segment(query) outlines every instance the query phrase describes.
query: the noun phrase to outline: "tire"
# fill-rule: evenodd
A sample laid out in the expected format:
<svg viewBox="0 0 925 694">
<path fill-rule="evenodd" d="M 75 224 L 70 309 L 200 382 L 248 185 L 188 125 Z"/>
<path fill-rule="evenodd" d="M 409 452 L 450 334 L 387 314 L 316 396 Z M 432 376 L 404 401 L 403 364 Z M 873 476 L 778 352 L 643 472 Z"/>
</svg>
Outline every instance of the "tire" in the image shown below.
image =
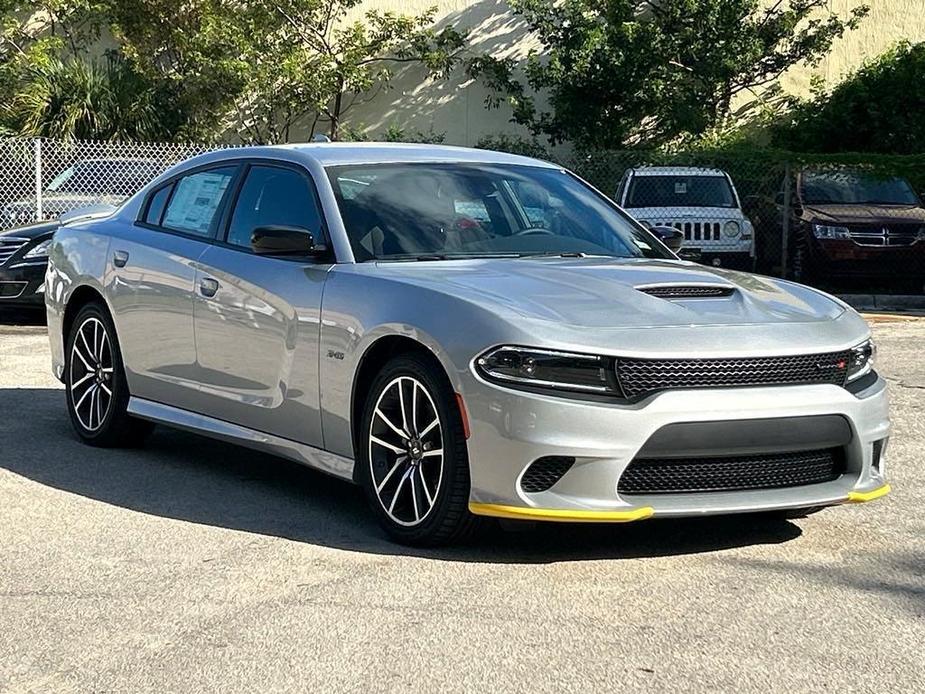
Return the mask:
<svg viewBox="0 0 925 694">
<path fill-rule="evenodd" d="M 153 429 L 153 424 L 130 416 L 126 410 L 130 397 L 115 329 L 108 312 L 101 304 L 91 303 L 80 308 L 67 337 L 65 359 L 65 379 L 67 406 L 72 425 L 79 439 L 89 445 L 101 447 L 139 446 Z"/>
<path fill-rule="evenodd" d="M 470 477 L 465 434 L 455 395 L 442 371 L 424 356 L 406 353 L 388 362 L 375 378 L 363 408 L 358 439 L 358 480 L 377 519 L 390 538 L 400 543 L 415 546 L 433 546 L 459 542 L 472 534 L 479 520 L 469 512 Z"/>
</svg>

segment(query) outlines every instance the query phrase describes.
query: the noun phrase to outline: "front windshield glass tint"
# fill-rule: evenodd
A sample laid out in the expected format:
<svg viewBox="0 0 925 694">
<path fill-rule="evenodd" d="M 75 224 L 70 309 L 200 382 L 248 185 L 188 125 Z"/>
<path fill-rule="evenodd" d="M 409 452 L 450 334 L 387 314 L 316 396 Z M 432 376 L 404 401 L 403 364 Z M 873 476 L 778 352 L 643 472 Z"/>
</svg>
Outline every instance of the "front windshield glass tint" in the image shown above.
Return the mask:
<svg viewBox="0 0 925 694">
<path fill-rule="evenodd" d="M 329 174 L 354 253 L 358 261 L 377 259 L 430 259 L 470 257 L 553 255 L 594 255 L 627 258 L 671 258 L 654 240 L 608 200 L 565 171 L 535 167 L 488 164 L 451 164 L 401 163 L 330 167 Z"/>
<path fill-rule="evenodd" d="M 830 173 L 808 173 L 803 175 L 801 196 L 804 203 L 809 204 L 873 204 L 918 205 L 919 202 L 909 183 L 904 179 L 896 177 L 879 178 L 851 173 L 834 172 Z"/>
<path fill-rule="evenodd" d="M 717 207 L 732 208 L 736 206 L 735 197 L 726 177 L 719 175 L 637 175 L 632 178 L 631 185 L 627 196 L 626 207 L 631 208 L 658 207 Z"/>
</svg>

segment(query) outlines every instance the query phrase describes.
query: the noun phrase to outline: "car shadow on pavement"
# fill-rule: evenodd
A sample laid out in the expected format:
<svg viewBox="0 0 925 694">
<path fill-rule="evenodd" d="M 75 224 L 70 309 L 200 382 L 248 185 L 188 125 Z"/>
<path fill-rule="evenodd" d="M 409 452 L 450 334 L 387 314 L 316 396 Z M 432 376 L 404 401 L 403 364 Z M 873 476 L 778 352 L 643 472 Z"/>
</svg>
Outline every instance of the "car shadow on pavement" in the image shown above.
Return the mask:
<svg viewBox="0 0 925 694">
<path fill-rule="evenodd" d="M 46 315 L 44 309 L 14 309 L 6 307 L 0 307 L 0 325 L 25 326 L 44 326 L 46 323 Z"/>
<path fill-rule="evenodd" d="M 78 442 L 70 428 L 62 390 L 38 388 L 0 388 L 0 467 L 40 484 L 142 513 L 341 549 L 378 554 L 403 554 L 451 561 L 525 563 L 632 558 L 700 553 L 748 545 L 781 543 L 799 537 L 801 530 L 788 521 L 762 516 L 736 516 L 675 521 L 653 520 L 623 525 L 523 524 L 493 525 L 468 545 L 436 549 L 413 549 L 390 543 L 376 524 L 357 487 L 275 457 L 181 431 L 159 426 L 143 448 L 127 450 L 94 449 Z"/>
</svg>

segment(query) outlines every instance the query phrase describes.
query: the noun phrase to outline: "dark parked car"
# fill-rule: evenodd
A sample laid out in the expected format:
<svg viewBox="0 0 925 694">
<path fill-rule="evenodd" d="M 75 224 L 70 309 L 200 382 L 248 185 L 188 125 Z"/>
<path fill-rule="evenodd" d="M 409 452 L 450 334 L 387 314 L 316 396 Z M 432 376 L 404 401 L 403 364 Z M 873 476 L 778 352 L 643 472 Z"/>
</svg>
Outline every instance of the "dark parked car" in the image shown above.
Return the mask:
<svg viewBox="0 0 925 694">
<path fill-rule="evenodd" d="M 919 290 L 925 277 L 925 207 L 908 181 L 899 177 L 885 177 L 855 172 L 806 170 L 797 175 L 790 213 L 792 269 L 797 280 L 811 283 L 814 279 L 856 277 L 883 278 L 914 285 Z"/>
<path fill-rule="evenodd" d="M 48 185 L 42 195 L 42 219 L 54 219 L 67 212 L 98 204 L 118 205 L 164 170 L 164 165 L 156 161 L 128 158 L 108 158 L 79 160 L 59 173 Z M 34 198 L 10 202 L 0 210 L 0 228 L 11 228 L 38 221 L 37 204 Z"/>
<path fill-rule="evenodd" d="M 0 307 L 44 309 L 44 282 L 48 259 L 48 248 L 57 229 L 67 222 L 107 216 L 116 209 L 107 205 L 98 205 L 67 213 L 59 220 L 37 223 L 0 232 Z"/>
</svg>

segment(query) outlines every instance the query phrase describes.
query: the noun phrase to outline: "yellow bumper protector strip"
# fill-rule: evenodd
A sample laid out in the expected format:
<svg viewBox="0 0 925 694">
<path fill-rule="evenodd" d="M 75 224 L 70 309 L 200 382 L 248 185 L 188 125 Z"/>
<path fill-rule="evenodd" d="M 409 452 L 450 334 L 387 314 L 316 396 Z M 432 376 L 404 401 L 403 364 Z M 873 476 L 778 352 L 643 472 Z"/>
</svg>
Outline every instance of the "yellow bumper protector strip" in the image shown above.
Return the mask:
<svg viewBox="0 0 925 694">
<path fill-rule="evenodd" d="M 653 507 L 643 507 L 629 510 L 603 511 L 559 509 L 546 509 L 527 507 L 519 507 L 496 504 L 469 502 L 469 511 L 476 515 L 490 516 L 502 518 L 530 520 L 543 520 L 563 522 L 629 522 L 650 518 L 654 512 Z"/>
<path fill-rule="evenodd" d="M 889 484 L 885 484 L 880 487 L 868 492 L 857 492 L 853 491 L 848 493 L 848 502 L 855 503 L 867 502 L 884 496 L 890 492 L 891 488 Z"/>
</svg>

